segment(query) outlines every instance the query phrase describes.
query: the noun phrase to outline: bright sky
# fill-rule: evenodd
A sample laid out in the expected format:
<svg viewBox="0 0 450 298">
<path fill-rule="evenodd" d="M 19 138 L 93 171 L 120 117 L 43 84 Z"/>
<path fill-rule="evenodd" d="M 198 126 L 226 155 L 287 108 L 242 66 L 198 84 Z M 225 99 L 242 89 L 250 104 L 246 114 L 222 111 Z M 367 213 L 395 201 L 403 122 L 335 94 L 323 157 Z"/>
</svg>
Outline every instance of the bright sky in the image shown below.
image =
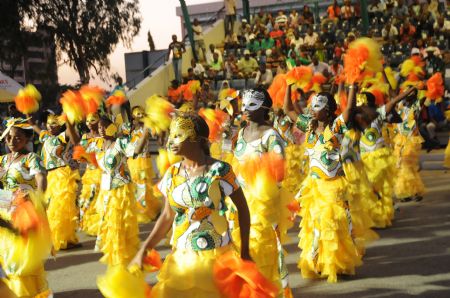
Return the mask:
<svg viewBox="0 0 450 298">
<path fill-rule="evenodd" d="M 181 25 L 180 20 L 175 11 L 177 6 L 180 6 L 179 0 L 140 0 L 140 10 L 142 18 L 141 28 L 139 33 L 134 39 L 131 48 L 127 49 L 120 42 L 117 46 L 115 50 L 110 56 L 111 73 L 118 72 L 125 82 L 125 69 L 124 54 L 129 52 L 149 50 L 147 35 L 149 29 L 152 34 L 155 43 L 156 49 L 162 49 L 167 47 L 171 40 L 171 34 L 176 33 L 180 38 L 181 34 Z M 59 84 L 76 84 L 79 78 L 77 72 L 67 65 L 60 65 L 58 69 Z M 186 0 L 186 5 L 198 4 L 211 2 L 215 2 L 218 0 Z M 91 83 L 107 88 L 110 86 L 106 83 L 97 78 L 91 78 Z"/>
</svg>

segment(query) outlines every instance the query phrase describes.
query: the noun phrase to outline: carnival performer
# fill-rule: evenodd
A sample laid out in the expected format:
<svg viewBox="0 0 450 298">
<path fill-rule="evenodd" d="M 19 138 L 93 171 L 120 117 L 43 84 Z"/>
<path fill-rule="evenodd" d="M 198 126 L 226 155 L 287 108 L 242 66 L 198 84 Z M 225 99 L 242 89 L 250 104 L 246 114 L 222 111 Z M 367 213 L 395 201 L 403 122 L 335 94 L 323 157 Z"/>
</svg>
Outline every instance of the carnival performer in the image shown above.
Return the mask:
<svg viewBox="0 0 450 298">
<path fill-rule="evenodd" d="M 91 142 L 85 151 L 89 153 L 94 153 L 99 167 L 102 172 L 101 177 L 100 190 L 97 199 L 96 207 L 97 211 L 100 215 L 100 219 L 97 239 L 96 244 L 96 250 L 103 251 L 103 256 L 100 261 L 111 266 L 120 265 L 127 265 L 133 257 L 139 248 L 138 227 L 136 212 L 136 203 L 133 186 L 131 182 L 127 164 L 127 157 L 141 153 L 145 142 L 149 135 L 149 131 L 145 129 L 141 140 L 134 147 L 130 142 L 129 137 L 122 137 L 116 138 L 117 128 L 108 117 L 101 117 L 99 121 L 99 133 L 100 137 Z"/>
<path fill-rule="evenodd" d="M 294 111 L 290 95 L 291 86 L 287 86 L 287 90 L 284 102 L 284 110 L 291 120 L 296 122 L 297 127 L 306 133 L 306 141 L 305 148 L 309 157 L 309 176 L 304 181 L 298 198 L 301 206 L 300 240 L 299 245 L 302 251 L 298 265 L 304 278 L 327 278 L 329 282 L 337 282 L 337 274 L 355 274 L 355 267 L 362 265 L 361 257 L 351 235 L 351 218 L 348 202 L 350 195 L 348 191 L 341 160 L 341 145 L 354 104 L 353 99 L 355 91 L 355 86 L 351 84 L 348 100 L 348 105 L 337 118 L 335 114 L 337 106 L 333 97 L 328 92 L 321 92 L 313 96 L 311 103 L 311 115 L 299 114 Z"/>
<path fill-rule="evenodd" d="M 27 151 L 26 146 L 33 134 L 32 126 L 24 119 L 18 118 L 13 118 L 8 121 L 6 129 L 1 138 L 6 139 L 6 143 L 11 153 L 4 155 L 0 157 L 0 178 L 3 186 L 0 199 L 0 221 L 4 224 L 0 224 L 0 266 L 7 275 L 2 280 L 14 295 L 10 297 L 51 297 L 51 292 L 48 286 L 44 269 L 45 259 L 50 255 L 52 244 L 49 226 L 43 204 L 43 194 L 47 183 L 45 170 L 38 155 Z"/>
<path fill-rule="evenodd" d="M 87 162 L 86 169 L 82 177 L 82 187 L 78 203 L 80 210 L 79 225 L 81 230 L 92 236 L 96 236 L 98 232 L 100 218 L 95 206 L 100 187 L 101 175 L 101 170 L 94 164 Z M 89 114 L 86 118 L 86 125 L 90 131 L 83 134 L 80 141 L 80 145 L 84 148 L 88 148 L 91 143 L 96 141 L 96 139 L 100 137 L 98 130 L 100 116 L 97 113 L 93 114 Z"/>
<path fill-rule="evenodd" d="M 372 218 L 377 228 L 384 228 L 392 225 L 392 221 L 394 217 L 393 190 L 394 182 L 392 178 L 395 176 L 395 163 L 392 151 L 386 144 L 382 133 L 384 124 L 386 120 L 386 116 L 395 108 L 396 104 L 406 97 L 413 89 L 408 89 L 403 93 L 394 98 L 384 105 L 378 108 L 375 107 L 374 97 L 366 94 L 361 94 L 367 98 L 367 104 L 356 109 L 354 119 L 362 133 L 360 144 L 361 157 L 364 164 L 364 167 L 370 182 L 381 203 L 372 214 L 376 214 Z"/>
<path fill-rule="evenodd" d="M 155 220 L 160 212 L 161 206 L 161 201 L 157 198 L 153 192 L 153 179 L 155 178 L 155 174 L 153 168 L 150 149 L 150 139 L 147 138 L 141 153 L 128 159 L 128 165 L 131 175 L 131 179 L 134 184 L 135 190 L 135 195 L 137 203 L 137 215 L 139 223 L 146 223 L 150 221 Z M 133 122 L 129 124 L 129 134 L 131 139 L 131 143 L 135 145 L 144 136 L 144 128 L 143 119 L 145 115 L 144 109 L 140 106 L 136 106 L 132 108 L 132 114 Z"/>
<path fill-rule="evenodd" d="M 172 120 L 168 142 L 168 148 L 173 153 L 183 157 L 182 161 L 171 166 L 167 171 L 159 184 L 159 188 L 166 199 L 164 208 L 152 231 L 144 243 L 130 266 L 137 264 L 141 267 L 146 251 L 154 248 L 166 236 L 172 225 L 173 231 L 171 240 L 172 251 L 166 258 L 157 278 L 158 282 L 152 289 L 151 293 L 152 297 L 224 297 L 215 282 L 213 269 L 217 261 L 226 254 L 235 250 L 225 214 L 226 209 L 225 197 L 230 196 L 238 210 L 241 227 L 241 246 L 240 257 L 245 260 L 250 260 L 248 241 L 249 235 L 249 211 L 242 191 L 237 182 L 231 166 L 227 163 L 211 158 L 208 143 L 209 129 L 205 120 L 195 114 L 184 113 L 178 115 Z"/>
<path fill-rule="evenodd" d="M 284 289 L 283 296 L 288 297 L 292 296 L 288 283 L 288 271 L 284 259 L 284 254 L 280 239 L 281 234 L 286 233 L 278 228 L 282 216 L 278 214 L 284 211 L 288 213 L 286 206 L 289 202 L 283 202 L 279 191 L 277 196 L 264 201 L 261 197 L 249 191 L 249 183 L 244 178 L 244 173 L 240 173 L 247 170 L 244 163 L 254 157 L 260 157 L 264 154 L 271 153 L 278 155 L 280 159 L 284 159 L 284 149 L 286 143 L 281 136 L 272 126 L 269 121 L 269 112 L 272 106 L 272 100 L 266 90 L 262 88 L 244 90 L 242 97 L 242 111 L 247 122 L 246 126 L 239 131 L 234 151 L 234 156 L 238 164 L 238 179 L 246 197 L 250 210 L 263 210 L 253 213 L 251 217 L 250 240 L 250 252 L 260 271 L 270 280 Z"/>
<path fill-rule="evenodd" d="M 394 188 L 394 193 L 396 198 L 401 201 L 408 201 L 412 200 L 421 201 L 425 191 L 425 187 L 419 173 L 419 154 L 424 140 L 420 134 L 417 121 L 423 104 L 422 100 L 417 98 L 417 89 L 413 89 L 410 93 L 403 97 L 404 100 L 399 108 L 399 112 L 402 122 L 397 125 L 397 134 L 394 138 L 394 154 L 396 161 L 396 178 Z"/>
<path fill-rule="evenodd" d="M 78 217 L 79 212 L 76 205 L 76 199 L 78 187 L 78 182 L 80 178 L 78 170 L 73 170 L 69 164 L 71 160 L 70 151 L 71 143 L 76 144 L 80 140 L 74 128 L 69 122 L 65 130 L 65 125 L 60 116 L 49 113 L 46 120 L 46 130 L 42 130 L 39 126 L 33 124 L 33 128 L 39 135 L 39 140 L 42 145 L 41 156 L 44 166 L 47 171 L 47 177 L 48 185 L 45 196 L 47 207 L 47 214 L 52 234 L 53 243 L 53 247 L 56 252 L 62 249 L 68 249 L 80 246 L 76 233 Z"/>
</svg>

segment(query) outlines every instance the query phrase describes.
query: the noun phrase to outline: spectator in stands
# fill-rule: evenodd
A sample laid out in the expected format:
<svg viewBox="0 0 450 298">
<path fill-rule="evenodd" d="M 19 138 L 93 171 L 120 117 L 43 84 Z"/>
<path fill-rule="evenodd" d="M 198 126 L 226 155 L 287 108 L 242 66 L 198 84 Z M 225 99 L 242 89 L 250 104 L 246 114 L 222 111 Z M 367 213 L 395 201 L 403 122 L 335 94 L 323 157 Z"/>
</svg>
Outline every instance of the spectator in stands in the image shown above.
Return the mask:
<svg viewBox="0 0 450 298">
<path fill-rule="evenodd" d="M 330 32 L 328 28 L 328 26 L 324 26 L 323 25 L 321 34 L 320 39 L 323 43 L 326 48 L 330 48 L 332 52 L 332 50 L 334 46 L 336 41 L 336 37 L 334 32 Z M 330 56 L 331 58 L 331 55 L 327 55 Z"/>
<path fill-rule="evenodd" d="M 297 65 L 297 61 L 296 63 L 297 57 L 296 53 L 295 51 L 291 51 L 288 55 L 287 59 L 286 60 L 286 65 L 288 70 L 290 70 L 296 67 Z"/>
<path fill-rule="evenodd" d="M 287 73 L 287 66 L 285 61 L 281 61 L 277 67 L 276 69 L 276 73 L 277 75 L 279 74 L 283 74 Z"/>
<path fill-rule="evenodd" d="M 428 10 L 431 14 L 433 17 L 433 19 L 437 19 L 439 16 L 438 7 L 439 5 L 438 0 L 431 0 L 430 2 L 429 0 Z"/>
<path fill-rule="evenodd" d="M 306 24 L 314 24 L 314 16 L 310 9 L 308 5 L 304 5 L 302 15 L 303 19 Z"/>
<path fill-rule="evenodd" d="M 256 73 L 255 81 L 255 85 L 258 87 L 261 86 L 265 88 L 268 88 L 272 82 L 273 80 L 273 75 L 271 70 L 267 70 L 266 68 L 266 64 L 265 63 L 261 63 L 259 67 L 259 69 Z"/>
<path fill-rule="evenodd" d="M 432 45 L 425 49 L 426 53 L 426 57 L 425 59 L 426 63 L 425 68 L 429 76 L 437 72 L 443 72 L 444 70 L 444 64 L 443 60 L 435 53 L 441 54 L 438 48 Z"/>
<path fill-rule="evenodd" d="M 291 25 L 292 27 L 292 25 L 296 26 L 298 23 L 299 14 L 298 13 L 295 9 L 293 9 L 290 14 L 289 17 L 289 21 Z"/>
<path fill-rule="evenodd" d="M 253 18 L 253 23 L 255 23 L 259 21 L 260 24 L 266 25 L 267 23 L 268 17 L 267 19 L 267 14 L 266 14 L 261 10 L 260 10 L 257 15 Z"/>
<path fill-rule="evenodd" d="M 334 57 L 340 59 L 341 59 L 342 55 L 343 54 L 345 50 L 343 46 L 341 41 L 337 41 L 334 48 Z"/>
<path fill-rule="evenodd" d="M 304 43 L 303 38 L 302 38 L 297 30 L 294 30 L 293 35 L 293 36 L 290 40 L 290 45 L 294 45 L 296 50 L 298 51 L 303 44 Z"/>
<path fill-rule="evenodd" d="M 181 98 L 180 97 L 180 92 L 178 88 L 179 88 L 179 83 L 176 79 L 171 81 L 171 86 L 169 86 L 167 94 L 168 99 L 171 103 L 175 105 L 180 102 Z"/>
<path fill-rule="evenodd" d="M 225 25 L 225 35 L 229 34 L 233 34 L 234 30 L 234 24 L 236 17 L 236 5 L 235 0 L 224 0 L 225 12 L 224 27 Z"/>
<path fill-rule="evenodd" d="M 202 64 L 197 62 L 195 59 L 191 59 L 191 67 L 193 70 L 194 75 L 199 79 L 203 79 L 204 77 L 205 70 Z"/>
<path fill-rule="evenodd" d="M 406 19 L 400 28 L 399 32 L 399 36 L 400 36 L 402 42 L 409 42 L 414 36 L 416 32 L 416 30 L 415 26 L 410 23 L 409 19 Z"/>
<path fill-rule="evenodd" d="M 413 3 L 412 7 L 411 5 L 410 15 L 416 18 L 420 16 L 421 7 L 420 0 L 414 0 Z"/>
<path fill-rule="evenodd" d="M 353 19 L 355 15 L 355 11 L 353 6 L 352 5 L 350 0 L 344 0 L 344 4 L 342 8 L 341 9 L 341 15 L 342 19 L 347 21 L 352 22 Z"/>
<path fill-rule="evenodd" d="M 340 59 L 336 57 L 332 59 L 334 60 L 333 61 L 329 69 L 331 77 L 336 77 L 342 74 L 344 70 L 342 65 L 340 63 Z"/>
<path fill-rule="evenodd" d="M 221 51 L 217 49 L 216 48 L 214 44 L 210 44 L 209 47 L 209 51 L 207 51 L 206 56 L 206 62 L 209 66 L 211 64 L 214 58 L 213 56 L 215 52 L 218 56 L 220 61 L 222 62 L 223 60 Z"/>
<path fill-rule="evenodd" d="M 177 41 L 177 37 L 176 35 L 172 35 L 172 41 L 169 45 L 167 54 L 166 61 L 168 61 L 171 53 L 172 53 L 172 62 L 175 78 L 179 83 L 182 79 L 182 56 L 184 52 L 186 52 L 184 43 Z"/>
<path fill-rule="evenodd" d="M 207 60 L 206 59 L 206 51 L 202 27 L 199 22 L 197 18 L 195 18 L 193 22 L 193 26 L 192 27 L 194 35 L 195 46 L 195 50 L 197 58 L 198 60 L 199 58 L 199 49 L 203 50 L 202 51 L 203 59 Z"/>
<path fill-rule="evenodd" d="M 396 1 L 397 3 L 395 7 L 394 5 L 393 11 L 393 15 L 396 17 L 402 18 L 408 16 L 408 9 L 407 5 L 404 4 L 403 0 L 398 0 Z"/>
<path fill-rule="evenodd" d="M 383 1 L 379 0 L 376 0 L 371 3 L 368 8 L 369 16 L 373 18 L 374 17 L 381 18 L 386 12 L 386 5 Z"/>
<path fill-rule="evenodd" d="M 445 110 L 443 103 L 435 103 L 433 100 L 425 109 L 426 113 L 422 123 L 420 124 L 421 128 L 426 130 L 427 135 L 425 139 L 427 140 L 426 146 L 430 151 L 430 149 L 439 148 L 439 141 L 436 135 L 436 130 L 441 130 L 446 128 L 448 124 L 446 118 L 444 114 Z"/>
<path fill-rule="evenodd" d="M 258 54 L 260 51 L 262 47 L 261 46 L 261 36 L 257 35 L 256 38 L 251 39 L 250 42 L 247 43 L 246 48 L 247 49 L 252 53 Z"/>
<path fill-rule="evenodd" d="M 277 17 L 275 19 L 275 24 L 277 24 L 280 29 L 285 29 L 287 26 L 288 21 L 288 17 L 283 13 L 285 12 L 281 10 L 280 12 L 279 10 Z"/>
<path fill-rule="evenodd" d="M 261 41 L 261 49 L 265 51 L 270 49 L 270 50 L 274 48 L 275 44 L 275 42 L 273 38 L 271 38 L 269 32 L 265 33 L 264 37 Z"/>
<path fill-rule="evenodd" d="M 223 78 L 223 62 L 219 59 L 219 55 L 215 52 L 214 51 L 213 57 L 213 61 L 210 62 L 209 65 L 210 70 L 211 78 L 218 79 Z"/>
<path fill-rule="evenodd" d="M 215 104 L 215 96 L 210 87 L 209 82 L 205 81 L 202 86 L 200 91 L 198 92 L 197 97 L 198 102 L 197 104 L 197 108 L 202 107 L 206 108 L 207 107 L 213 107 Z"/>
<path fill-rule="evenodd" d="M 328 19 L 333 21 L 336 22 L 337 22 L 340 17 L 341 13 L 341 10 L 338 4 L 337 0 L 334 0 L 332 5 L 330 5 L 327 9 L 327 13 Z"/>
<path fill-rule="evenodd" d="M 344 41 L 344 46 L 343 44 L 344 49 L 348 49 L 349 44 L 355 40 L 356 40 L 356 36 L 355 33 L 351 32 L 349 32 L 346 39 Z"/>
<path fill-rule="evenodd" d="M 317 56 L 318 60 L 323 62 L 324 61 L 327 59 L 327 54 L 324 46 L 322 42 L 318 41 L 315 46 L 315 56 Z"/>
<path fill-rule="evenodd" d="M 225 75 L 228 80 L 238 77 L 239 71 L 235 58 L 234 54 L 231 54 L 227 56 L 227 60 L 225 61 L 224 68 L 226 73 Z"/>
<path fill-rule="evenodd" d="M 435 22 L 433 27 L 436 35 L 443 35 L 447 40 L 450 36 L 450 20 L 446 20 L 444 16 L 439 16 Z"/>
<path fill-rule="evenodd" d="M 416 34 L 416 38 L 421 38 L 426 39 L 432 35 L 434 34 L 434 28 L 433 30 L 434 20 L 431 14 L 426 7 L 423 6 L 423 9 L 420 16 L 419 22 L 417 23 Z"/>
<path fill-rule="evenodd" d="M 312 69 L 313 73 L 320 73 L 327 77 L 328 77 L 331 71 L 330 72 L 330 67 L 327 63 L 319 61 L 319 60 L 316 54 L 312 58 L 312 63 L 307 67 L 310 67 Z"/>
<path fill-rule="evenodd" d="M 198 79 L 195 75 L 192 67 L 188 68 L 187 72 L 186 77 L 185 76 L 183 80 L 184 82 L 185 83 L 186 83 L 191 80 L 195 80 Z"/>
<path fill-rule="evenodd" d="M 305 45 L 309 48 L 313 48 L 317 41 L 318 41 L 319 37 L 317 33 L 312 30 L 314 29 L 310 26 L 307 31 L 307 33 L 304 38 L 304 45 Z"/>
<path fill-rule="evenodd" d="M 399 33 L 397 28 L 390 22 L 388 21 L 385 26 L 382 30 L 382 35 L 383 39 L 387 41 L 392 39 L 397 38 Z"/>
<path fill-rule="evenodd" d="M 258 65 L 257 60 L 250 56 L 250 51 L 246 49 L 244 52 L 244 57 L 243 57 L 239 60 L 238 65 L 240 76 L 246 78 L 255 77 L 256 73 L 257 68 L 258 70 Z"/>
</svg>

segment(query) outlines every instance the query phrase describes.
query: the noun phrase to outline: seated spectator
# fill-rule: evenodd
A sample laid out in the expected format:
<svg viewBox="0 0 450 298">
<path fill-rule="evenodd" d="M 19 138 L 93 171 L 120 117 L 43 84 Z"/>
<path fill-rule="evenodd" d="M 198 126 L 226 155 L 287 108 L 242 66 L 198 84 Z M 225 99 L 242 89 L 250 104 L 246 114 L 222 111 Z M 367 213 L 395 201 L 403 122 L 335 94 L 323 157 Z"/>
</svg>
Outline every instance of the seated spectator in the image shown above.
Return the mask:
<svg viewBox="0 0 450 298">
<path fill-rule="evenodd" d="M 382 35 L 383 39 L 387 41 L 388 40 L 394 39 L 398 37 L 399 33 L 397 29 L 391 22 L 387 22 L 383 29 L 382 30 Z"/>
<path fill-rule="evenodd" d="M 227 59 L 224 65 L 224 67 L 226 74 L 226 78 L 229 80 L 238 77 L 239 71 L 235 58 L 234 54 L 229 54 L 231 55 L 228 55 Z"/>
<path fill-rule="evenodd" d="M 261 39 L 258 35 L 258 38 L 255 38 L 251 39 L 249 43 L 247 43 L 246 48 L 247 49 L 252 53 L 253 53 L 257 54 L 261 49 L 261 45 L 260 41 Z"/>
<path fill-rule="evenodd" d="M 291 25 L 297 25 L 298 23 L 299 14 L 298 13 L 295 9 L 293 9 L 290 14 L 289 17 L 289 21 Z"/>
<path fill-rule="evenodd" d="M 297 30 L 294 31 L 294 36 L 290 41 L 290 45 L 294 45 L 296 50 L 299 51 L 300 47 L 304 44 L 304 42 L 303 38 L 301 38 Z"/>
<path fill-rule="evenodd" d="M 400 28 L 399 33 L 400 39 L 401 37 L 401 41 L 406 43 L 407 42 L 411 41 L 414 36 L 416 32 L 416 30 L 415 26 L 412 25 L 408 19 L 406 19 Z"/>
<path fill-rule="evenodd" d="M 234 51 L 240 47 L 236 32 L 231 35 L 227 34 L 224 40 L 224 49 L 226 50 L 230 50 Z"/>
<path fill-rule="evenodd" d="M 444 36 L 448 39 L 450 34 L 450 20 L 446 20 L 444 16 L 439 16 L 435 22 L 433 28 L 436 35 L 441 34 Z"/>
<path fill-rule="evenodd" d="M 212 60 L 209 64 L 210 74 L 212 74 L 214 79 L 218 79 L 219 77 L 223 77 L 223 63 L 220 59 L 219 61 L 219 55 L 215 52 L 213 55 L 213 62 Z"/>
<path fill-rule="evenodd" d="M 349 0 L 344 0 L 344 4 L 341 9 L 341 17 L 343 20 L 352 21 L 352 20 L 355 16 L 355 12 L 354 8 L 351 4 L 351 1 Z"/>
<path fill-rule="evenodd" d="M 191 80 L 196 80 L 197 78 L 194 73 L 192 66 L 191 68 L 188 68 L 186 76 L 184 78 L 184 83 L 186 83 Z"/>
<path fill-rule="evenodd" d="M 431 0 L 430 2 L 429 0 L 428 10 L 435 20 L 436 19 L 440 16 L 439 15 L 438 9 L 439 5 L 438 0 Z"/>
<path fill-rule="evenodd" d="M 197 108 L 202 107 L 206 108 L 207 107 L 214 107 L 215 103 L 215 99 L 216 99 L 214 94 L 210 88 L 209 82 L 204 82 L 202 86 L 200 91 L 197 94 Z"/>
<path fill-rule="evenodd" d="M 333 53 L 334 51 L 334 57 L 339 59 L 340 60 L 345 50 L 342 44 L 342 42 L 338 41 L 337 41 L 334 48 Z"/>
<path fill-rule="evenodd" d="M 167 94 L 168 99 L 171 103 L 175 105 L 181 101 L 181 95 L 178 89 L 179 85 L 179 82 L 176 80 L 172 80 L 171 82 L 171 86 L 169 86 Z"/>
<path fill-rule="evenodd" d="M 323 26 L 320 38 L 323 43 L 326 47 L 330 46 L 330 47 L 334 45 L 336 40 L 336 37 L 334 32 L 330 32 L 327 26 Z"/>
<path fill-rule="evenodd" d="M 238 65 L 240 76 L 245 77 L 243 78 L 255 77 L 256 73 L 257 68 L 258 70 L 258 65 L 257 60 L 250 56 L 250 51 L 246 49 L 244 52 L 244 57 L 239 60 Z"/>
<path fill-rule="evenodd" d="M 395 17 L 404 18 L 402 17 L 408 16 L 408 9 L 407 5 L 404 4 L 403 0 L 397 0 L 397 5 L 394 7 L 392 12 Z"/>
<path fill-rule="evenodd" d="M 195 59 L 191 59 L 191 66 L 193 70 L 194 75 L 199 79 L 202 79 L 204 76 L 205 70 L 202 64 L 197 62 Z"/>
<path fill-rule="evenodd" d="M 335 57 L 329 69 L 331 77 L 335 78 L 336 77 L 342 74 L 344 70 L 343 66 L 340 62 L 340 59 Z"/>
<path fill-rule="evenodd" d="M 277 17 L 275 19 L 275 24 L 277 24 L 281 30 L 287 27 L 288 18 L 287 17 L 284 13 L 285 12 L 281 10 L 280 12 L 279 10 Z"/>
<path fill-rule="evenodd" d="M 317 33 L 313 31 L 312 27 L 309 27 L 307 33 L 304 38 L 304 45 L 305 45 L 310 48 L 314 47 L 319 38 L 319 37 Z"/>
<path fill-rule="evenodd" d="M 206 52 L 203 33 L 202 27 L 199 22 L 197 18 L 195 18 L 193 22 L 193 24 L 192 29 L 194 34 L 195 48 L 196 55 L 199 60 L 199 49 L 201 49 L 203 57 L 206 61 Z"/>
<path fill-rule="evenodd" d="M 315 56 L 317 56 L 318 60 L 323 62 L 324 61 L 328 58 L 325 56 L 327 56 L 324 45 L 319 41 L 318 41 L 315 46 Z"/>
<path fill-rule="evenodd" d="M 288 70 L 290 70 L 296 67 L 297 65 L 297 61 L 296 63 L 297 57 L 296 53 L 295 51 L 291 51 L 290 54 L 286 60 L 286 65 Z"/>
<path fill-rule="evenodd" d="M 334 0 L 332 5 L 330 5 L 327 9 L 327 15 L 330 20 L 337 22 L 340 17 L 341 11 L 341 10 L 339 7 L 337 0 Z"/>
<path fill-rule="evenodd" d="M 265 24 L 267 24 L 267 20 L 268 20 L 267 14 L 266 14 L 261 10 L 260 10 L 257 15 L 252 19 L 254 25 L 257 21 L 258 22 L 261 24 L 267 25 Z"/>
<path fill-rule="evenodd" d="M 272 82 L 273 80 L 273 75 L 271 70 L 267 70 L 266 68 L 266 64 L 262 63 L 261 65 L 260 63 L 259 69 L 256 73 L 255 81 L 255 85 L 257 86 L 261 86 L 265 88 L 268 88 Z"/>
<path fill-rule="evenodd" d="M 414 0 L 413 3 L 413 5 L 411 7 L 411 11 L 410 13 L 412 17 L 419 17 L 420 15 L 421 7 L 420 0 Z"/>
<path fill-rule="evenodd" d="M 303 47 L 302 45 L 300 53 L 297 58 L 296 61 L 297 63 L 295 64 L 300 65 L 306 65 L 306 66 L 310 64 L 311 62 L 311 60 L 307 53 L 308 53 L 307 49 L 304 45 Z"/>
<path fill-rule="evenodd" d="M 277 67 L 276 70 L 276 75 L 281 74 L 286 74 L 288 69 L 287 68 L 286 62 L 285 61 L 281 61 Z"/>
<path fill-rule="evenodd" d="M 435 103 L 433 100 L 425 109 L 426 115 L 423 120 L 424 121 L 420 124 L 421 128 L 426 130 L 427 137 L 425 138 L 427 141 L 425 145 L 430 150 L 435 148 L 439 148 L 439 141 L 436 135 L 436 130 L 441 130 L 447 128 L 448 123 L 444 113 L 443 103 Z"/>
<path fill-rule="evenodd" d="M 284 57 L 280 51 L 279 49 L 275 48 L 272 50 L 267 50 L 266 53 L 266 64 L 267 68 L 273 70 L 277 69 L 277 68 L 282 61 L 284 61 Z"/>
<path fill-rule="evenodd" d="M 327 77 L 328 77 L 331 72 L 330 69 L 329 65 L 327 63 L 319 61 L 317 55 L 314 55 L 312 59 L 312 63 L 309 65 L 307 66 L 310 67 L 312 69 L 313 73 L 320 73 Z"/>
<path fill-rule="evenodd" d="M 289 50 L 287 54 L 288 58 L 289 57 L 291 56 L 291 52 L 294 51 L 296 55 L 296 57 L 299 56 L 300 52 L 299 51 L 295 46 L 295 44 L 291 43 L 290 46 Z"/>
<path fill-rule="evenodd" d="M 303 19 L 305 24 L 314 24 L 314 16 L 310 9 L 308 5 L 304 5 L 302 15 Z"/>
<path fill-rule="evenodd" d="M 436 47 L 431 45 L 425 49 L 426 53 L 425 62 L 425 69 L 428 75 L 430 76 L 437 72 L 442 72 L 444 69 L 444 64 L 443 60 L 439 57 L 440 53 L 439 49 Z"/>
<path fill-rule="evenodd" d="M 369 16 L 374 17 L 382 17 L 386 12 L 386 4 L 383 2 L 379 0 L 374 0 L 368 7 Z"/>
<path fill-rule="evenodd" d="M 435 22 L 431 14 L 428 10 L 424 10 L 421 14 L 419 20 L 417 24 L 416 33 L 416 38 L 428 39 L 432 34 L 433 36 L 434 31 L 433 27 Z"/>
<path fill-rule="evenodd" d="M 355 33 L 351 32 L 349 32 L 346 39 L 344 41 L 344 46 L 343 44 L 344 49 L 348 49 L 349 44 L 354 41 L 356 40 L 356 36 Z"/>
<path fill-rule="evenodd" d="M 213 55 L 215 52 L 218 56 L 219 61 L 223 62 L 222 54 L 220 50 L 216 49 L 214 44 L 210 44 L 209 47 L 209 51 L 207 51 L 206 56 L 206 62 L 208 65 L 212 62 L 214 58 L 213 59 Z"/>
<path fill-rule="evenodd" d="M 275 42 L 273 38 L 271 38 L 269 33 L 266 33 L 264 37 L 261 41 L 261 49 L 265 51 L 271 49 L 273 49 L 275 45 Z"/>
</svg>

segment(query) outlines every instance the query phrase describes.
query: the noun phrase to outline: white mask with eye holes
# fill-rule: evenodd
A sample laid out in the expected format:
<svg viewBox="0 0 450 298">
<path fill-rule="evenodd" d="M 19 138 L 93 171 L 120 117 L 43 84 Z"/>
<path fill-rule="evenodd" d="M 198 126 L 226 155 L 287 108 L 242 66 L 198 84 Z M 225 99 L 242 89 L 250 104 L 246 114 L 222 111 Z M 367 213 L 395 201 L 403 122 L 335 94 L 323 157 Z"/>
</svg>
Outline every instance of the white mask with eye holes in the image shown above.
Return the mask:
<svg viewBox="0 0 450 298">
<path fill-rule="evenodd" d="M 255 111 L 261 108 L 263 105 L 265 98 L 265 97 L 264 93 L 254 90 L 246 90 L 243 92 L 242 99 L 242 111 Z"/>
<path fill-rule="evenodd" d="M 328 98 L 326 96 L 320 95 L 316 95 L 312 98 L 311 107 L 312 111 L 317 112 L 319 112 L 326 107 L 327 107 L 328 102 Z"/>
</svg>

